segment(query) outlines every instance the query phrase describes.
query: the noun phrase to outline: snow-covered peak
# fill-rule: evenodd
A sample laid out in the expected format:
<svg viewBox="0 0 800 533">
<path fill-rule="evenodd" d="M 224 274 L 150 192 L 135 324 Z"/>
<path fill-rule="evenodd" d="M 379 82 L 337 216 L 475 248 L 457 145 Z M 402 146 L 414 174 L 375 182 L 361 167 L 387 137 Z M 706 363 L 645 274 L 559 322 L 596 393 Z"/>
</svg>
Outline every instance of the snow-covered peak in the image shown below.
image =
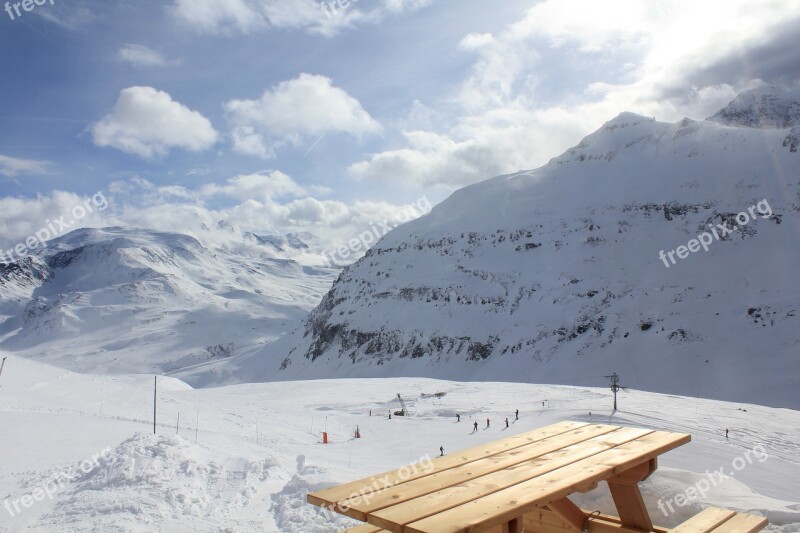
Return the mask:
<svg viewBox="0 0 800 533">
<path fill-rule="evenodd" d="M 134 228 L 111 227 L 98 229 L 80 229 L 48 242 L 46 248 L 14 264 L 0 264 L 0 348 L 34 358 L 46 358 L 52 363 L 78 370 L 129 372 L 173 371 L 227 357 L 243 347 L 274 339 L 316 303 L 334 275 L 334 271 L 305 267 L 288 259 L 236 253 L 220 248 L 207 248 L 192 236 Z M 215 375 L 199 370 L 192 375 L 204 383 L 215 382 Z"/>
<path fill-rule="evenodd" d="M 646 117 L 632 112 L 622 112 L 614 118 L 608 121 L 604 124 L 602 129 L 607 131 L 622 127 L 634 126 L 641 123 L 650 123 L 654 122 L 654 118 L 650 117 Z"/>
<path fill-rule="evenodd" d="M 756 128 L 776 128 L 781 129 L 800 126 L 800 91 L 796 90 L 789 91 L 773 86 L 762 86 L 740 94 L 725 107 L 707 120 L 730 126 L 740 126 Z"/>
</svg>

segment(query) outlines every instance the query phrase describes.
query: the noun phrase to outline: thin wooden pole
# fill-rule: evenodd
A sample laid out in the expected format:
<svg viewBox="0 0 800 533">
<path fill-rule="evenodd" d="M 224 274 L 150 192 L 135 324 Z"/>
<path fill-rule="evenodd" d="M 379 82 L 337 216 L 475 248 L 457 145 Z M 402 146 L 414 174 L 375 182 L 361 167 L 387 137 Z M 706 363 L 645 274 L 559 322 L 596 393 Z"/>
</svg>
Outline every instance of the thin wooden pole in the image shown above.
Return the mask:
<svg viewBox="0 0 800 533">
<path fill-rule="evenodd" d="M 154 421 L 153 419 L 154 436 L 156 433 L 157 410 L 157 376 L 154 376 Z"/>
</svg>

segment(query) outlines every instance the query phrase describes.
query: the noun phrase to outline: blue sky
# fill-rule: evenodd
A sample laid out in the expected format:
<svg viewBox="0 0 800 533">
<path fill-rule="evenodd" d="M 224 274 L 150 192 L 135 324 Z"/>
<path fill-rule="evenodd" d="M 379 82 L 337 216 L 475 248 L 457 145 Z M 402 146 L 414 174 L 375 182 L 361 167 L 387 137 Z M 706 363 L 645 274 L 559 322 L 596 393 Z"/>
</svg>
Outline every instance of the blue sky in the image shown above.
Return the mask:
<svg viewBox="0 0 800 533">
<path fill-rule="evenodd" d="M 744 2 L 616 0 L 607 4 L 582 0 L 359 0 L 328 18 L 314 0 L 171 0 L 167 1 L 49 0 L 13 18 L 0 11 L 0 95 L 0 223 L 3 244 L 22 238 L 90 193 L 104 191 L 111 201 L 109 212 L 86 219 L 87 226 L 118 223 L 192 232 L 199 221 L 228 220 L 243 228 L 261 231 L 309 230 L 334 240 L 391 215 L 425 194 L 434 203 L 458 188 L 499 174 L 541 165 L 620 112 L 632 111 L 666 120 L 708 117 L 741 90 L 764 83 L 795 87 L 800 79 L 800 53 L 796 53 L 800 8 L 797 1 Z"/>
</svg>

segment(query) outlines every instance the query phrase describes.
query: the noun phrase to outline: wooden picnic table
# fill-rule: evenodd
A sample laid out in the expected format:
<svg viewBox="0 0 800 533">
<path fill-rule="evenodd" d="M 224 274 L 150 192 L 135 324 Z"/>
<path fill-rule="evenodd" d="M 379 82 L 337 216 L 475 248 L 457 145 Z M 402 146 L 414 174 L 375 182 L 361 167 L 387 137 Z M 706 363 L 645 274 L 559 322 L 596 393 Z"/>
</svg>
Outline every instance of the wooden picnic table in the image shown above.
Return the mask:
<svg viewBox="0 0 800 533">
<path fill-rule="evenodd" d="M 308 502 L 373 525 L 362 530 L 408 533 L 504 532 L 515 533 L 537 531 L 584 531 L 590 516 L 570 501 L 567 496 L 592 490 L 601 480 L 608 483 L 619 517 L 595 517 L 598 521 L 592 529 L 605 519 L 609 531 L 667 531 L 653 527 L 637 484 L 657 469 L 657 456 L 691 441 L 690 435 L 644 429 L 567 421 L 435 459 L 427 470 L 404 468 L 309 494 Z"/>
</svg>

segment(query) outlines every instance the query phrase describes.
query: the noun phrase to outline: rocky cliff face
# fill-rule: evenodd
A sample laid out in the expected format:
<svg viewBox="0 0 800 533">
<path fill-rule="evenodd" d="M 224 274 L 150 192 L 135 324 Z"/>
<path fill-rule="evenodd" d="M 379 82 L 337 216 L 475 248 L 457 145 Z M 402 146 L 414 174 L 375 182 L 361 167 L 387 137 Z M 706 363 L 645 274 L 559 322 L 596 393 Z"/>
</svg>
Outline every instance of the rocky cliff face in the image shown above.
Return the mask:
<svg viewBox="0 0 800 533">
<path fill-rule="evenodd" d="M 798 246 L 800 159 L 776 115 L 766 120 L 757 94 L 741 96 L 713 120 L 661 123 L 626 112 L 541 169 L 498 177 L 456 192 L 427 216 L 396 229 L 376 245 L 362 260 L 343 271 L 331 290 L 298 330 L 248 357 L 257 380 L 353 376 L 422 376 L 478 380 L 504 380 L 603 385 L 603 376 L 617 370 L 630 387 L 686 394 L 800 406 L 792 388 L 797 386 L 800 367 L 797 356 L 800 297 L 796 276 L 800 262 Z"/>
<path fill-rule="evenodd" d="M 800 126 L 800 91 L 787 91 L 775 87 L 765 86 L 741 94 L 716 114 L 708 119 L 725 125 L 758 128 L 771 128 L 782 129 Z"/>
</svg>

